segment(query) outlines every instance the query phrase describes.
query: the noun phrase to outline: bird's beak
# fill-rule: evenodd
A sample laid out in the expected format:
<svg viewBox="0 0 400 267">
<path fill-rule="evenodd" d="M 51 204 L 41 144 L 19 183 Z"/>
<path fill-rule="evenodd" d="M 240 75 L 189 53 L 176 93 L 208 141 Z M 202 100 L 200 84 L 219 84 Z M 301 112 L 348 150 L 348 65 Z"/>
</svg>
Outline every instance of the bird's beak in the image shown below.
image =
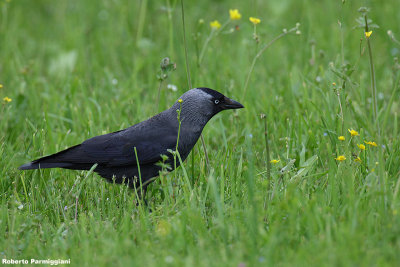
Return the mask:
<svg viewBox="0 0 400 267">
<path fill-rule="evenodd" d="M 226 97 L 225 96 L 223 108 L 226 109 L 237 109 L 244 108 L 244 106 L 240 103 L 236 101 Z"/>
</svg>

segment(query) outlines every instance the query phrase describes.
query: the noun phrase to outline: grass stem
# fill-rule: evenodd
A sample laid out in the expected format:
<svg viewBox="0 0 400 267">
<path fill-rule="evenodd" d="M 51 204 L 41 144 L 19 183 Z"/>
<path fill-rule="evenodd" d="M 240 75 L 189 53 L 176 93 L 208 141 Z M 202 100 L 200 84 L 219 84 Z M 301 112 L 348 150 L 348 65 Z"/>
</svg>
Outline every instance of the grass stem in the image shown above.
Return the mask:
<svg viewBox="0 0 400 267">
<path fill-rule="evenodd" d="M 184 46 L 185 56 L 186 67 L 188 86 L 190 90 L 192 87 L 191 81 L 189 64 L 188 55 L 187 44 L 186 37 L 185 24 L 184 9 L 184 5 L 183 0 L 181 0 L 182 21 L 183 31 Z M 208 170 L 210 167 L 208 155 L 204 139 L 202 133 L 200 136 L 205 156 L 207 167 Z M 193 151 L 192 153 L 192 158 L 193 156 Z"/>
<path fill-rule="evenodd" d="M 377 109 L 377 92 L 375 76 L 375 72 L 373 60 L 372 51 L 371 45 L 369 36 L 368 38 L 367 36 L 366 39 L 368 50 L 369 60 L 370 64 L 371 84 L 372 89 L 373 105 L 373 115 L 375 126 L 377 127 L 378 131 L 378 136 L 380 136 L 380 129 L 378 120 Z M 364 16 L 365 22 L 365 33 L 369 32 L 368 21 L 367 19 L 367 15 Z"/>
<path fill-rule="evenodd" d="M 162 85 L 163 81 L 162 78 L 159 83 L 157 96 L 156 105 L 156 113 L 160 112 L 159 111 L 159 105 L 161 90 Z"/>
<path fill-rule="evenodd" d="M 268 48 L 278 40 L 287 35 L 298 30 L 298 28 L 297 26 L 287 31 L 285 31 L 277 36 L 268 43 L 263 46 L 258 52 L 253 59 L 244 85 L 243 92 L 242 100 L 243 99 L 245 98 L 248 85 L 251 75 L 254 69 L 256 63 L 258 59 L 265 51 Z"/>
<path fill-rule="evenodd" d="M 264 132 L 265 142 L 267 167 L 267 172 L 268 188 L 268 192 L 270 191 L 271 181 L 271 168 L 270 155 L 270 151 L 268 133 L 268 128 L 267 119 L 265 114 L 263 114 L 262 113 L 261 118 L 264 119 Z"/>
</svg>

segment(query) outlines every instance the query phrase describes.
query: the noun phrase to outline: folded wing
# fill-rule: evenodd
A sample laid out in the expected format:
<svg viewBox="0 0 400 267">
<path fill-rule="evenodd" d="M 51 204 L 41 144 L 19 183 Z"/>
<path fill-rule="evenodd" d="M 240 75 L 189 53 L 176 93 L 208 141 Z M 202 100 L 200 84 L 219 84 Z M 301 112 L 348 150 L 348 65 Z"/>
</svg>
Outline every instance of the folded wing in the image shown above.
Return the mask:
<svg viewBox="0 0 400 267">
<path fill-rule="evenodd" d="M 63 168 L 88 170 L 96 163 L 104 167 L 113 167 L 136 166 L 137 162 L 135 154 L 135 146 L 137 152 L 139 164 L 142 165 L 151 163 L 155 163 L 161 160 L 161 154 L 168 154 L 167 150 L 175 148 L 177 136 L 177 132 L 170 127 L 161 127 L 156 131 L 150 131 L 146 132 L 145 129 L 139 129 L 131 127 L 124 130 L 99 136 L 94 137 L 83 142 L 82 144 L 74 146 L 62 151 L 36 160 L 30 163 L 21 166 L 19 169 L 56 168 L 58 167 Z"/>
</svg>

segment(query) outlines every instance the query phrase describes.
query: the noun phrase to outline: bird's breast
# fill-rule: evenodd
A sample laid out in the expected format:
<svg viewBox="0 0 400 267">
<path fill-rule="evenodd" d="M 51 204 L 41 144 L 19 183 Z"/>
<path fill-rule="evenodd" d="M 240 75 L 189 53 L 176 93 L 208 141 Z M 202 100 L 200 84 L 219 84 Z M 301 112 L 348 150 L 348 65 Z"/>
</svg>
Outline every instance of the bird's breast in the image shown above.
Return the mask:
<svg viewBox="0 0 400 267">
<path fill-rule="evenodd" d="M 185 128 L 187 129 L 181 130 L 179 137 L 178 150 L 183 160 L 189 155 L 190 151 L 191 151 L 198 140 L 200 136 L 201 132 L 201 130 L 195 129 L 191 129 Z"/>
</svg>

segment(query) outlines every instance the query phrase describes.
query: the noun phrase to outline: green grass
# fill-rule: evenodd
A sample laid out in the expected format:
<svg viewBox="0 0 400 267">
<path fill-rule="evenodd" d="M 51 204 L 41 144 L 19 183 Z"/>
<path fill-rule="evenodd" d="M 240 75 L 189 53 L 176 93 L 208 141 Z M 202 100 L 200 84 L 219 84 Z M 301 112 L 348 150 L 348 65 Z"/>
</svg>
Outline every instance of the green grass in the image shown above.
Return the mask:
<svg viewBox="0 0 400 267">
<path fill-rule="evenodd" d="M 194 160 L 189 156 L 183 167 L 158 179 L 150 187 L 148 199 L 152 212 L 143 206 L 135 207 L 135 195 L 127 187 L 110 184 L 93 173 L 57 169 L 21 172 L 16 169 L 21 164 L 79 143 L 90 137 L 128 127 L 155 114 L 161 59 L 168 56 L 178 67 L 161 85 L 160 110 L 168 108 L 188 88 L 183 41 L 180 2 L 172 0 L 159 1 L 96 1 L 0 0 L 0 102 L 7 95 L 13 102 L 0 104 L 0 257 L 10 259 L 70 259 L 73 266 L 131 266 L 237 266 L 242 263 L 248 266 L 398 266 L 400 262 L 400 144 L 398 128 L 400 67 L 396 59 L 400 53 L 400 46 L 386 35 L 389 29 L 400 39 L 400 1 L 288 1 L 185 1 L 185 16 L 189 64 L 193 86 L 205 86 L 216 89 L 244 104 L 246 109 L 219 114 L 209 122 L 203 133 L 211 165 L 208 171 L 200 140 L 194 150 Z M 374 30 L 370 38 L 376 76 L 379 132 L 374 120 L 369 57 L 363 29 L 355 27 L 361 5 L 371 7 L 368 17 L 381 27 Z M 243 16 L 240 21 L 230 22 L 222 32 L 210 40 L 200 65 L 197 58 L 210 31 L 209 22 L 216 19 L 223 23 L 229 18 L 228 8 L 238 8 Z M 261 46 L 299 22 L 301 35 L 291 34 L 279 40 L 266 50 L 256 63 L 244 97 L 244 86 L 253 58 Z M 281 159 L 271 170 L 271 183 L 268 184 L 264 126 L 260 113 L 267 114 L 271 159 Z M 259 17 L 262 21 L 257 27 L 260 43 L 256 44 L 249 16 Z M 356 145 L 365 141 L 376 141 L 379 147 L 369 147 L 362 154 Z M 351 138 L 347 129 L 356 129 L 361 136 Z M 178 85 L 177 93 L 167 89 L 167 84 Z M 362 163 L 353 162 L 353 152 L 361 157 Z M 343 154 L 347 159 L 341 163 L 334 159 Z M 345 135 L 346 141 L 338 141 L 339 135 Z M 293 166 L 282 169 L 295 159 Z M 239 30 L 229 30 L 239 24 Z"/>
</svg>

